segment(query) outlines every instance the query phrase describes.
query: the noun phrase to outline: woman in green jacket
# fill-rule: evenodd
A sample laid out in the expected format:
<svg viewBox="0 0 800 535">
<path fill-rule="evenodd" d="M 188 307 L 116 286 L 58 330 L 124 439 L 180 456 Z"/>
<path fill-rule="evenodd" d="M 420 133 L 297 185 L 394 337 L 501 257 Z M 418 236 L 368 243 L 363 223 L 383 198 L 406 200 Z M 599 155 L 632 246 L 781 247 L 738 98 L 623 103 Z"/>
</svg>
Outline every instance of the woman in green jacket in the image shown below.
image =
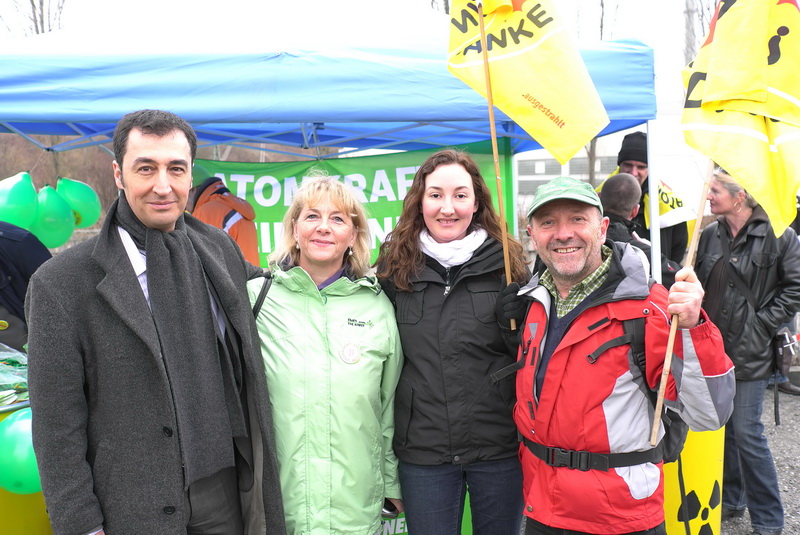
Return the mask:
<svg viewBox="0 0 800 535">
<path fill-rule="evenodd" d="M 257 317 L 274 415 L 279 466 L 288 533 L 300 534 L 373 534 L 381 527 L 381 509 L 387 497 L 402 511 L 397 473 L 397 460 L 392 449 L 394 429 L 394 394 L 402 366 L 402 354 L 392 305 L 374 278 L 366 276 L 370 260 L 369 233 L 364 209 L 351 189 L 332 178 L 320 177 L 302 184 L 283 220 L 283 240 L 269 258 L 273 281 Z M 252 303 L 256 300 L 263 282 L 255 279 L 247 286 Z"/>
</svg>

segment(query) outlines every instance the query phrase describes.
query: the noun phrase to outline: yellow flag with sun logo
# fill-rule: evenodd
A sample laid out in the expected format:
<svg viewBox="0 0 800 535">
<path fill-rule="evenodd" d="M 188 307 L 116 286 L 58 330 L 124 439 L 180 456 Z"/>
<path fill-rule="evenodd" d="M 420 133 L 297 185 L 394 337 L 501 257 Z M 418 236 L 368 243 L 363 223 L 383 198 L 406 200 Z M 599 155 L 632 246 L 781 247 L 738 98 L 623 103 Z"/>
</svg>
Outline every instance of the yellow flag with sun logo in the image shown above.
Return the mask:
<svg viewBox="0 0 800 535">
<path fill-rule="evenodd" d="M 719 3 L 706 39 L 695 59 L 684 71 L 686 98 L 682 121 L 686 142 L 721 166 L 757 200 L 768 214 L 776 235 L 782 234 L 796 216 L 796 195 L 800 186 L 800 70 L 800 8 L 797 0 L 736 0 Z"/>
<path fill-rule="evenodd" d="M 610 122 L 605 109 L 580 55 L 573 37 L 562 16 L 557 13 L 553 0 L 487 0 L 483 2 L 484 25 L 486 34 L 491 88 L 494 105 L 513 120 L 563 164 L 571 158 Z M 473 0 L 452 0 L 448 68 L 456 76 L 486 98 L 487 92 L 477 2 Z"/>
</svg>

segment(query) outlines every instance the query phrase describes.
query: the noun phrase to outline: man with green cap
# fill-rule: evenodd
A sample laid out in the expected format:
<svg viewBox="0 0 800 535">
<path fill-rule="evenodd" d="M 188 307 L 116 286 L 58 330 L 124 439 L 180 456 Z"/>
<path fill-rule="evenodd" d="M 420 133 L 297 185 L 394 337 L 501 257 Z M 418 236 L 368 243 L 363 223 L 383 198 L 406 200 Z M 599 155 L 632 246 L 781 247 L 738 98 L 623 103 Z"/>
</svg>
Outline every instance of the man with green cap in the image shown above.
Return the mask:
<svg viewBox="0 0 800 535">
<path fill-rule="evenodd" d="M 651 284 L 642 257 L 631 245 L 605 239 L 609 221 L 603 214 L 602 202 L 588 183 L 562 176 L 538 188 L 528 215 L 528 228 L 540 263 L 531 281 L 517 294 L 528 303 L 526 315 L 521 317 L 521 344 L 517 366 L 517 402 L 514 415 L 521 438 L 520 457 L 523 465 L 526 534 L 585 533 L 623 534 L 628 533 L 665 534 L 663 498 L 662 450 L 649 445 L 654 410 L 649 393 L 658 389 L 671 321 L 677 321 L 677 333 L 664 405 L 677 412 L 696 431 L 719 429 L 730 416 L 735 386 L 732 363 L 725 354 L 720 333 L 701 309 L 703 290 L 691 268 L 682 268 L 669 292 L 659 284 Z M 640 346 L 644 353 L 641 367 L 636 363 L 633 348 Z M 628 331 L 637 324 L 640 336 Z"/>
<path fill-rule="evenodd" d="M 206 223 L 221 229 L 228 233 L 239 246 L 246 260 L 256 266 L 260 265 L 254 207 L 247 200 L 232 194 L 220 177 L 213 175 L 199 164 L 195 164 L 192 171 L 193 179 L 186 210 L 196 218 Z"/>
</svg>

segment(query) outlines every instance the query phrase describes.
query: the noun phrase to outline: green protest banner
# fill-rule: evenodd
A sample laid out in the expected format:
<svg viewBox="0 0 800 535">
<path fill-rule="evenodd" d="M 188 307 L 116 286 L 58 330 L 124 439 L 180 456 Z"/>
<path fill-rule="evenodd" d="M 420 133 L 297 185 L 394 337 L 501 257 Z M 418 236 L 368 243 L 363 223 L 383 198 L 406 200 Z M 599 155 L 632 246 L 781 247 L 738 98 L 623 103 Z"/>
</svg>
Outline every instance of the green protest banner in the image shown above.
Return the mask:
<svg viewBox="0 0 800 535">
<path fill-rule="evenodd" d="M 284 214 L 291 203 L 297 189 L 309 176 L 319 172 L 336 177 L 355 189 L 367 212 L 373 247 L 373 261 L 381 243 L 394 227 L 401 212 L 403 201 L 418 168 L 435 150 L 420 150 L 373 156 L 349 157 L 297 162 L 229 162 L 197 159 L 198 163 L 211 173 L 224 179 L 228 188 L 234 195 L 247 199 L 255 208 L 261 265 L 266 267 L 268 254 L 282 235 Z M 487 141 L 457 147 L 466 151 L 476 160 L 497 208 L 496 183 L 491 143 Z M 504 187 L 503 196 L 510 233 L 514 232 L 514 218 L 511 158 L 505 138 L 505 146 L 501 148 L 501 171 Z"/>
</svg>

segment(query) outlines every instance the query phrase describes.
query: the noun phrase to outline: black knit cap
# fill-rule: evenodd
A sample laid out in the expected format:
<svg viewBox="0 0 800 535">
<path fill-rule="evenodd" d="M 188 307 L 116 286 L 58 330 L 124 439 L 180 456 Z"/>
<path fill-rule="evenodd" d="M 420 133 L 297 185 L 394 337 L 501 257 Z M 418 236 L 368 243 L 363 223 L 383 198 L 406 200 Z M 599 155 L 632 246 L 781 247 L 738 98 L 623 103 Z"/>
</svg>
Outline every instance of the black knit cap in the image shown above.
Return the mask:
<svg viewBox="0 0 800 535">
<path fill-rule="evenodd" d="M 635 132 L 625 136 L 622 142 L 617 161 L 618 165 L 625 161 L 630 160 L 648 163 L 647 142 L 647 135 L 643 132 Z"/>
</svg>

